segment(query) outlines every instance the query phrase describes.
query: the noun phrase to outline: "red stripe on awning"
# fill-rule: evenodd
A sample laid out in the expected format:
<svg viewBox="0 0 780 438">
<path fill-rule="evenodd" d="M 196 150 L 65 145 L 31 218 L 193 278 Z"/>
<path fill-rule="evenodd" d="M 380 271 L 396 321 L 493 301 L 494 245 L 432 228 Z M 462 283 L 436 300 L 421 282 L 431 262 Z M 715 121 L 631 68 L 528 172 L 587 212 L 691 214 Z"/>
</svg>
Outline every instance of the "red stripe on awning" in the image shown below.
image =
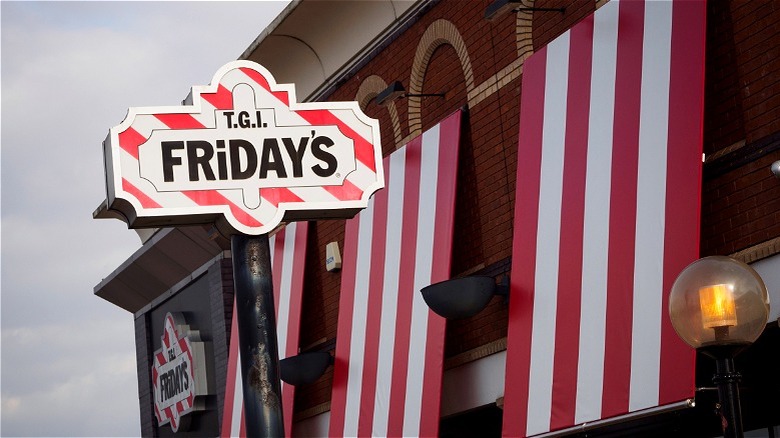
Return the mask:
<svg viewBox="0 0 780 438">
<path fill-rule="evenodd" d="M 409 343 L 412 335 L 410 331 L 411 327 L 414 293 L 414 277 L 416 262 L 416 239 L 409 238 L 402 241 L 398 279 L 399 279 L 394 351 L 393 356 L 392 381 L 395 383 L 391 386 L 387 436 L 403 436 L 403 428 L 408 368 Z M 404 195 L 404 209 L 401 213 L 404 226 L 404 234 L 408 236 L 416 236 L 418 232 L 418 221 L 421 166 L 421 151 L 422 137 L 417 137 L 407 145 L 406 155 Z"/>
<path fill-rule="evenodd" d="M 615 82 L 615 110 L 612 167 L 612 188 L 610 204 L 610 229 L 607 289 L 606 333 L 604 359 L 604 388 L 602 402 L 602 417 L 608 417 L 628 412 L 631 364 L 633 301 L 634 256 L 635 249 L 640 116 L 644 19 L 645 2 L 626 2 L 620 3 Z"/>
<path fill-rule="evenodd" d="M 371 263 L 369 274 L 369 290 L 362 293 L 368 293 L 368 306 L 366 318 L 367 324 L 366 328 L 363 375 L 362 376 L 360 414 L 358 425 L 358 436 L 372 436 L 375 397 L 382 303 L 382 298 L 384 282 L 386 233 L 388 220 L 388 189 L 378 192 L 374 197 L 374 219 L 372 245 L 370 257 Z M 390 179 L 389 159 L 385 159 L 386 182 Z"/>
<path fill-rule="evenodd" d="M 360 222 L 361 214 L 346 222 L 345 229 L 345 236 L 353 236 L 354 238 L 345 238 L 344 245 L 344 253 L 341 277 L 341 289 L 339 301 L 339 315 L 337 325 L 337 334 L 339 341 L 337 341 L 333 376 L 331 400 L 331 412 L 329 428 L 329 436 L 344 437 L 347 392 L 349 381 L 349 360 L 351 353 L 352 322 L 354 315 L 354 307 L 358 249 L 358 235 L 361 224 Z"/>
<path fill-rule="evenodd" d="M 431 284 L 450 279 L 452 249 L 454 236 L 455 206 L 457 187 L 457 169 L 462 113 L 457 112 L 440 122 L 438 166 L 438 174 L 435 213 L 435 224 L 432 251 L 432 265 L 430 277 Z M 428 309 L 427 343 L 423 381 L 419 436 L 438 436 L 440 414 L 446 320 Z"/>
<path fill-rule="evenodd" d="M 238 427 L 232 423 L 232 418 L 234 410 L 239 409 L 243 412 L 243 405 L 239 402 L 237 406 L 234 403 L 235 391 L 242 391 L 241 382 L 239 380 L 240 373 L 239 352 L 238 332 L 237 321 L 236 302 L 234 296 L 229 343 L 228 363 L 227 369 L 225 393 L 223 409 L 223 415 L 221 433 L 222 438 L 237 436 L 232 427 Z"/>
<path fill-rule="evenodd" d="M 304 275 L 306 264 L 306 247 L 308 236 L 308 222 L 297 222 L 288 226 L 296 226 L 293 254 L 293 258 L 290 286 L 290 297 L 288 313 L 287 336 L 287 344 L 278 347 L 285 350 L 287 357 L 297 355 L 299 347 Z M 282 390 L 283 409 L 286 436 L 292 436 L 293 422 L 295 387 L 291 385 L 285 384 Z"/>
<path fill-rule="evenodd" d="M 689 262 L 699 257 L 700 209 L 692 207 L 701 205 L 701 158 L 703 137 L 705 31 L 706 2 L 675 2 L 673 6 L 669 116 L 666 204 L 666 223 L 676 224 L 665 229 L 665 255 L 663 289 L 668 292 L 663 295 L 662 309 L 668 309 L 668 294 L 677 276 Z M 659 391 L 659 402 L 665 404 L 689 397 L 695 390 L 695 369 L 691 368 L 681 372 L 680 363 L 695 363 L 695 351 L 680 341 L 666 313 L 662 321 L 661 384 Z M 697 38 L 689 38 L 690 33 Z"/>
<path fill-rule="evenodd" d="M 543 47 L 525 62 L 521 99 L 521 108 L 534 108 L 530 110 L 521 111 L 519 125 L 522 133 L 519 137 L 518 152 L 518 162 L 517 167 L 514 235 L 512 249 L 513 259 L 523 260 L 523 263 L 513 263 L 510 278 L 510 295 L 514 298 L 509 301 L 508 318 L 512 323 L 508 324 L 506 369 L 506 388 L 513 388 L 505 392 L 505 407 L 510 407 L 503 418 L 503 436 L 526 436 L 528 398 L 535 280 L 535 263 L 537 248 L 536 234 L 538 229 L 539 193 L 541 166 L 546 65 L 547 48 Z"/>
<path fill-rule="evenodd" d="M 580 329 L 580 315 L 586 174 L 592 52 L 593 28 L 592 14 L 571 30 L 569 61 L 568 107 L 566 113 L 566 134 L 561 207 L 560 262 L 558 274 L 559 295 L 556 322 L 552 406 L 550 428 L 554 430 L 573 424 L 575 416 Z"/>
</svg>

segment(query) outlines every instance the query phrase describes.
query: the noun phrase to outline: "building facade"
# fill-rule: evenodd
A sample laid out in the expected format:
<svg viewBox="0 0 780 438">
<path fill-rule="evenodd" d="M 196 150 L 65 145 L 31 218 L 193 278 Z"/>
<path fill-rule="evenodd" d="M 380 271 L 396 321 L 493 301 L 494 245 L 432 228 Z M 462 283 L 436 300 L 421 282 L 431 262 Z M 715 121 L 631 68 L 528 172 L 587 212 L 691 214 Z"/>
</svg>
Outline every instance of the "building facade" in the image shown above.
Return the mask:
<svg viewBox="0 0 780 438">
<path fill-rule="evenodd" d="M 364 112 L 380 122 L 383 155 L 390 164 L 396 151 L 412 151 L 410 145 L 459 113 L 454 195 L 451 215 L 453 236 L 449 245 L 433 249 L 446 252 L 449 278 L 489 276 L 499 283 L 510 274 L 518 256 L 513 241 L 517 225 L 518 162 L 526 158 L 518 153 L 524 73 L 527 59 L 603 8 L 617 8 L 616 1 L 526 0 L 486 18 L 498 2 L 433 0 L 365 2 L 294 1 L 240 57 L 263 64 L 280 83 L 295 83 L 301 101 L 357 101 Z M 780 5 L 771 1 L 707 1 L 703 90 L 703 130 L 700 205 L 686 205 L 700 217 L 698 256 L 729 255 L 752 265 L 762 275 L 774 302 L 780 302 L 780 182 L 769 167 L 780 158 Z M 211 391 L 199 398 L 201 410 L 190 413 L 189 435 L 232 435 L 241 430 L 226 427 L 236 405 L 228 388 L 233 300 L 229 239 L 205 225 L 175 229 L 161 229 L 146 237 L 142 248 L 95 288 L 96 294 L 133 313 L 135 319 L 141 425 L 144 436 L 175 435 L 168 425 L 161 426 L 154 412 L 153 356 L 159 348 L 166 312 L 182 312 L 208 346 L 205 351 Z M 463 436 L 508 434 L 504 403 L 507 368 L 507 337 L 512 316 L 507 298 L 496 295 L 477 315 L 442 322 L 439 406 L 433 414 L 436 435 Z M 303 264 L 297 352 L 323 351 L 338 356 L 345 280 L 350 253 L 350 225 L 344 220 L 309 221 L 304 253 L 296 255 L 296 264 Z M 561 423 L 548 432 L 574 436 L 717 436 L 722 434 L 711 381 L 712 360 L 700 355 L 679 371 L 696 375 L 689 397 L 667 405 L 628 411 L 593 421 Z M 780 433 L 780 387 L 775 352 L 780 346 L 779 309 L 774 307 L 760 341 L 738 357 L 737 366 L 743 375 L 743 408 L 746 429 L 767 437 Z M 293 436 L 362 435 L 366 429 L 334 429 L 336 396 L 343 381 L 338 368 L 346 366 L 339 359 L 315 382 L 294 388 L 294 401 L 284 410 Z M 334 241 L 343 252 L 345 270 L 326 270 L 326 246 Z M 399 99 L 379 104 L 376 98 L 398 80 L 406 91 Z M 519 299 L 523 292 L 511 287 L 508 300 Z M 545 10 L 512 10 L 521 5 Z M 418 209 L 429 208 L 421 200 Z"/>
</svg>

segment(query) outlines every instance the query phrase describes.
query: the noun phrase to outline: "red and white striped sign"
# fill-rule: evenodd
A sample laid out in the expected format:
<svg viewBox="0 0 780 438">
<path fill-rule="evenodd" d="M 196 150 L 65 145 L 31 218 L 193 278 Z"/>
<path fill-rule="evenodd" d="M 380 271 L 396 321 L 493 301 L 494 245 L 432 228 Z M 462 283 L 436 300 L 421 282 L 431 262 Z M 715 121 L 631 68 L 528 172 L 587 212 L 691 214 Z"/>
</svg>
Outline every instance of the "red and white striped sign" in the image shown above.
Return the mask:
<svg viewBox="0 0 780 438">
<path fill-rule="evenodd" d="M 155 351 L 151 372 L 154 401 L 154 411 L 157 421 L 160 426 L 170 423 L 172 431 L 186 430 L 189 423 L 185 416 L 195 410 L 202 410 L 205 405 L 196 398 L 210 393 L 205 367 L 205 353 L 203 344 L 197 334 L 193 335 L 182 314 L 178 313 L 166 313 L 160 350 Z"/>
<path fill-rule="evenodd" d="M 169 107 L 131 108 L 123 123 L 111 129 L 104 144 L 108 208 L 120 212 L 131 227 L 150 227 L 214 222 L 226 235 L 235 232 L 257 235 L 270 232 L 282 221 L 352 216 L 366 205 L 371 195 L 383 186 L 379 122 L 366 116 L 355 102 L 297 103 L 292 84 L 278 84 L 262 66 L 249 61 L 235 61 L 224 66 L 216 73 L 210 85 L 191 88 L 190 105 Z"/>
<path fill-rule="evenodd" d="M 444 342 L 445 320 L 429 310 L 421 297 L 420 288 L 449 278 L 454 215 L 456 179 L 461 113 L 457 112 L 386 158 L 387 187 L 372 199 L 367 209 L 351 220 L 347 220 L 330 420 L 329 436 L 436 436 L 438 429 Z"/>
<path fill-rule="evenodd" d="M 507 436 L 528 436 L 682 400 L 694 395 L 694 353 L 675 334 L 668 317 L 668 294 L 675 277 L 690 262 L 698 258 L 705 26 L 704 1 L 612 1 L 527 59 L 523 75 L 509 320 L 503 433 Z"/>
<path fill-rule="evenodd" d="M 276 310 L 277 340 L 279 348 L 279 360 L 298 354 L 298 347 L 303 289 L 303 278 L 305 263 L 308 222 L 296 222 L 288 225 L 269 238 L 269 245 L 271 249 L 271 257 L 274 300 Z M 243 414 L 243 400 L 241 366 L 239 349 L 237 320 L 234 301 L 234 310 L 232 318 L 227 377 L 221 437 L 246 436 Z M 291 436 L 293 415 L 294 387 L 282 381 L 282 402 L 286 436 Z"/>
</svg>

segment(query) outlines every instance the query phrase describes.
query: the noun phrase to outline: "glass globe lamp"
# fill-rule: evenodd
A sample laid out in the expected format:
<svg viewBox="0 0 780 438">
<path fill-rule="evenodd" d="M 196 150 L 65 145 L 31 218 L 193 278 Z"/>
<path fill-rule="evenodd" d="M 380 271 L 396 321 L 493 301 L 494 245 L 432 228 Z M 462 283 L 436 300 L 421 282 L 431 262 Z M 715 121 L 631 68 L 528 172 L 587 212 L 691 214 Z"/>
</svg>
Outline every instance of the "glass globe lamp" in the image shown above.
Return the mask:
<svg viewBox="0 0 780 438">
<path fill-rule="evenodd" d="M 741 378 L 734 365 L 734 356 L 751 344 L 760 336 L 767 322 L 769 311 L 769 301 L 766 287 L 760 276 L 749 266 L 732 258 L 721 256 L 713 256 L 700 259 L 692 263 L 681 272 L 672 286 L 669 299 L 669 311 L 672 324 L 680 338 L 692 347 L 715 359 L 716 370 L 712 382 L 717 385 L 721 414 L 721 422 L 725 438 L 743 438 L 743 433 L 738 384 Z"/>
<path fill-rule="evenodd" d="M 669 313 L 673 325 L 680 338 L 692 347 L 711 355 L 724 348 L 738 351 L 754 342 L 761 334 L 767 322 L 769 311 L 769 301 L 766 287 L 760 276 L 749 266 L 732 258 L 721 256 L 713 256 L 700 259 L 692 263 L 681 272 L 674 283 L 669 297 Z"/>
</svg>

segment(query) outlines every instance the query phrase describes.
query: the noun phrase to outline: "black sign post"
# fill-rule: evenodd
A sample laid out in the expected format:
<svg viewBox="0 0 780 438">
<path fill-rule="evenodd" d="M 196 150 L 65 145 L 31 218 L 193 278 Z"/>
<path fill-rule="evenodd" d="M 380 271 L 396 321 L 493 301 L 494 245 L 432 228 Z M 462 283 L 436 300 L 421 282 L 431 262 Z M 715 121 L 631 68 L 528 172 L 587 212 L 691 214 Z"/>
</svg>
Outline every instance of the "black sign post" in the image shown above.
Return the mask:
<svg viewBox="0 0 780 438">
<path fill-rule="evenodd" d="M 280 377 L 269 241 L 267 235 L 252 236 L 236 234 L 231 237 L 231 246 L 239 342 L 243 380 L 244 407 L 247 437 L 284 437 L 284 426 L 282 410 Z"/>
</svg>

